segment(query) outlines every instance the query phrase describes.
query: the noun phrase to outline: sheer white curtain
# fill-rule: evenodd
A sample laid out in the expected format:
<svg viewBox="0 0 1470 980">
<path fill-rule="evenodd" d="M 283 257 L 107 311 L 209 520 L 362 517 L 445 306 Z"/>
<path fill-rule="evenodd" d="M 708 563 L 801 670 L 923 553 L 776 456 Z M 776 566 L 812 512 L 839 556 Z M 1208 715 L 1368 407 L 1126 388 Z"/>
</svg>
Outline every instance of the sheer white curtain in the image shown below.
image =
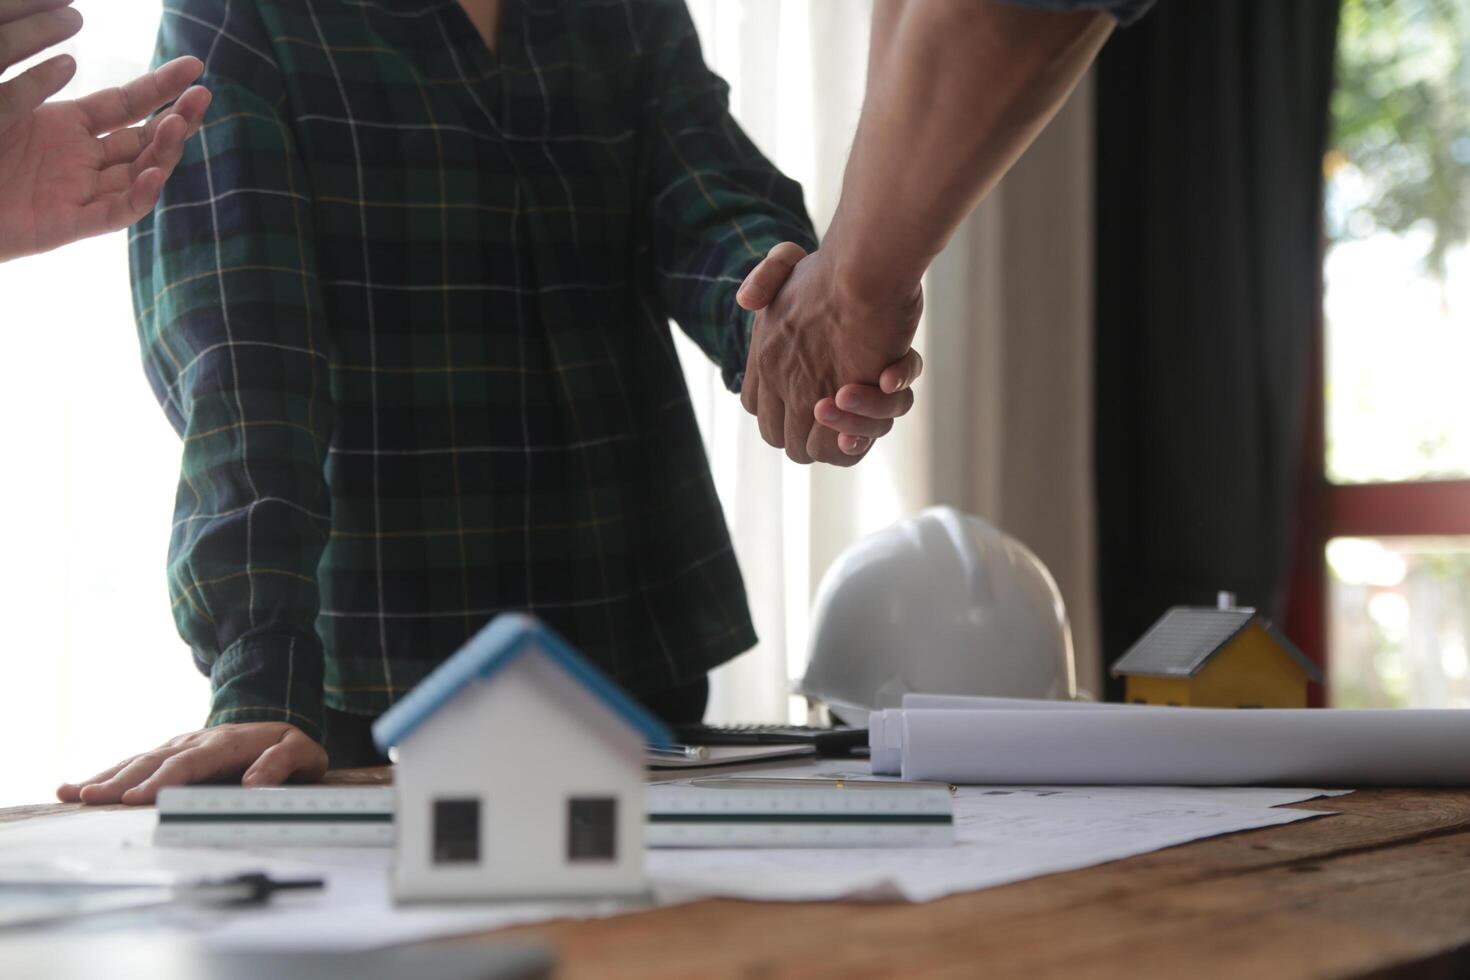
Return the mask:
<svg viewBox="0 0 1470 980">
<path fill-rule="evenodd" d="M 0 695 L 0 805 L 43 802 L 63 778 L 78 778 L 202 722 L 208 682 L 196 672 L 171 620 L 164 568 L 180 449 L 142 376 L 132 314 L 125 237 L 118 233 L 46 255 L 0 265 L 0 333 L 7 353 L 0 361 L 0 450 L 4 455 L 0 513 L 0 585 L 4 621 Z M 127 81 L 148 67 L 161 6 L 159 0 L 75 0 L 87 27 L 63 49 L 77 57 L 80 71 L 63 98 Z"/>
<path fill-rule="evenodd" d="M 926 456 L 927 427 L 909 424 L 884 441 L 859 467 L 845 471 L 799 467 L 762 442 L 755 424 L 697 349 L 680 337 L 680 351 L 744 575 L 760 641 L 756 650 L 714 673 L 709 717 L 713 720 L 804 720 L 804 708 L 789 696 L 789 681 L 804 669 L 808 603 L 821 572 L 841 546 L 859 534 L 886 525 L 927 498 L 923 467 L 909 465 Z M 820 232 L 830 220 L 863 96 L 871 3 L 849 0 L 694 0 L 689 3 L 702 38 L 706 62 L 730 83 L 733 114 L 765 153 L 804 187 L 807 202 Z"/>
</svg>

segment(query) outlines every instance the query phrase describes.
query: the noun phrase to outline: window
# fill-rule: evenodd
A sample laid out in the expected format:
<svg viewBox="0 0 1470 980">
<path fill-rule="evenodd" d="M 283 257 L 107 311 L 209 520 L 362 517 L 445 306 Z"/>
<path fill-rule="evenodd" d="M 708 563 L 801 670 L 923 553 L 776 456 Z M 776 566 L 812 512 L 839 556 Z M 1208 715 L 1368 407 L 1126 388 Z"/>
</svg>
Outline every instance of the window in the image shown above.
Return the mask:
<svg viewBox="0 0 1470 980">
<path fill-rule="evenodd" d="M 610 862 L 616 860 L 617 800 L 610 797 L 577 797 L 569 800 L 567 850 L 568 860 L 572 862 L 603 861 Z"/>
<path fill-rule="evenodd" d="M 478 863 L 480 859 L 480 800 L 471 798 L 435 800 L 433 806 L 433 838 L 432 854 L 434 864 L 451 864 Z"/>
<path fill-rule="evenodd" d="M 1339 706 L 1470 706 L 1466 651 L 1470 606 L 1470 396 L 1463 374 L 1470 345 L 1470 56 L 1463 39 L 1470 30 L 1470 5 L 1433 0 L 1343 0 L 1336 89 L 1332 105 L 1332 138 L 1324 164 L 1328 242 L 1324 265 L 1324 303 L 1317 392 L 1310 409 L 1308 456 L 1316 465 L 1303 505 L 1288 630 L 1311 653 L 1327 652 L 1328 701 Z"/>
<path fill-rule="evenodd" d="M 1387 536 L 1378 538 L 1336 538 L 1326 547 L 1329 577 L 1328 604 L 1335 668 L 1331 681 L 1331 696 L 1336 703 L 1364 707 L 1445 707 L 1470 705 L 1470 659 L 1467 655 L 1467 634 L 1470 629 L 1470 538 L 1449 536 L 1419 537 Z"/>
</svg>

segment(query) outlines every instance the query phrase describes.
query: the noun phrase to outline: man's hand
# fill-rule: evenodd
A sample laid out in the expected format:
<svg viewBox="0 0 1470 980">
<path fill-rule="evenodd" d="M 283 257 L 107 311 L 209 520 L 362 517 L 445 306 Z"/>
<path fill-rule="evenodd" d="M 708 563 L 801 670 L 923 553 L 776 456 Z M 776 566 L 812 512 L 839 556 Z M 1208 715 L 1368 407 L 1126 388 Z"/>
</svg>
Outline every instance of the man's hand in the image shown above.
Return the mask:
<svg viewBox="0 0 1470 980">
<path fill-rule="evenodd" d="M 240 777 L 241 784 L 248 787 L 277 786 L 289 780 L 312 782 L 319 780 L 328 767 L 325 749 L 293 725 L 277 722 L 220 725 L 174 738 L 159 748 L 128 759 L 80 783 L 60 785 L 56 797 L 67 803 L 144 805 L 153 803 L 160 788 Z"/>
<path fill-rule="evenodd" d="M 763 438 L 800 464 L 816 461 L 850 467 L 913 405 L 911 386 L 922 369 L 922 360 L 910 347 L 922 308 L 922 292 L 917 288 L 903 294 L 873 296 L 842 282 L 835 259 L 823 249 L 809 256 L 800 246 L 789 242 L 777 245 L 744 281 L 736 300 L 745 309 L 757 311 L 741 398 L 745 410 L 757 416 Z"/>
<path fill-rule="evenodd" d="M 866 453 L 876 439 L 891 431 L 893 420 L 907 413 L 912 406 L 914 399 L 911 388 L 922 372 L 922 359 L 917 351 L 912 350 L 900 361 L 884 369 L 877 386 L 853 384 L 842 387 L 835 396 L 817 401 L 814 411 L 817 422 L 836 433 L 836 445 L 844 454 L 859 458 Z M 813 430 L 812 440 L 818 439 L 818 430 Z"/>
<path fill-rule="evenodd" d="M 199 128 L 211 97 L 206 89 L 187 87 L 203 72 L 203 63 L 193 57 L 180 58 L 119 88 L 105 90 L 78 100 L 45 104 L 74 77 L 77 65 L 70 56 L 57 56 L 0 85 L 0 261 L 49 250 L 74 241 L 128 227 L 152 209 L 165 182 L 181 158 L 185 141 Z M 0 72 L 76 34 L 82 26 L 82 16 L 69 6 L 71 0 L 0 0 Z M 175 99 L 172 110 L 140 127 L 128 128 Z"/>
</svg>

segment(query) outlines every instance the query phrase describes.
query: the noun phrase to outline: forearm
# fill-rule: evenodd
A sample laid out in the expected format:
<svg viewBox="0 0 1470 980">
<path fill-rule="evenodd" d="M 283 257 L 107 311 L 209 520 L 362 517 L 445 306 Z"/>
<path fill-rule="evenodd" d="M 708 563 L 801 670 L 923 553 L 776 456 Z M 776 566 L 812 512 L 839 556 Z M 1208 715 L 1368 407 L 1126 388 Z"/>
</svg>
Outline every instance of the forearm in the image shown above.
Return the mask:
<svg viewBox="0 0 1470 980">
<path fill-rule="evenodd" d="M 315 735 L 321 713 L 323 650 L 315 628 L 319 604 L 316 570 L 329 534 L 331 505 L 323 471 L 334 413 L 320 359 L 287 351 L 258 326 L 269 319 L 272 331 L 299 319 L 283 309 L 279 318 L 240 317 L 232 322 L 232 342 L 202 318 L 170 317 L 144 323 L 151 350 L 166 342 L 178 349 L 215 349 L 162 389 L 166 406 L 174 395 L 184 444 L 168 570 L 175 618 L 200 670 L 210 677 L 213 695 L 209 722 L 287 721 Z M 309 380 L 298 386 L 297 371 Z"/>
<path fill-rule="evenodd" d="M 648 151 L 641 165 L 640 183 L 649 220 L 648 235 L 663 315 L 674 320 L 720 367 L 725 384 L 734 391 L 741 387 L 749 343 L 752 317 L 736 304 L 735 293 L 748 272 L 778 243 L 792 240 L 808 250 L 816 248 L 815 233 L 805 208 L 800 186 L 780 172 L 759 150 L 729 114 L 727 86 L 706 67 L 687 8 L 680 2 L 653 8 L 657 16 L 645 18 L 644 49 L 661 52 L 648 87 L 657 94 L 648 107 Z"/>
<path fill-rule="evenodd" d="M 1111 32 L 1114 20 L 1098 12 L 1051 13 L 973 0 L 880 0 L 874 15 L 874 47 L 870 56 L 868 93 L 844 180 L 841 199 L 823 247 L 838 261 L 841 276 L 859 290 L 893 295 L 915 290 L 926 268 L 947 242 L 958 224 L 998 181 L 1060 108 Z"/>
<path fill-rule="evenodd" d="M 205 350 L 185 372 L 155 380 L 165 406 L 174 408 L 184 445 L 169 560 L 169 582 L 176 622 L 200 669 L 209 676 L 213 693 L 210 722 L 287 721 L 315 735 L 322 703 L 322 646 L 315 629 L 320 603 L 316 573 L 330 530 L 331 503 L 324 472 L 334 416 L 324 355 L 319 353 L 326 339 L 307 329 L 301 311 L 282 304 L 254 306 L 245 296 L 283 295 L 273 281 L 238 275 L 227 310 L 234 314 L 228 332 L 214 315 L 184 314 L 172 299 L 176 294 L 191 305 L 191 294 L 169 257 L 156 257 L 166 284 L 175 284 L 162 303 L 163 315 L 142 321 L 147 349 Z"/>
<path fill-rule="evenodd" d="M 165 14 L 159 54 L 207 53 L 217 118 L 188 149 L 183 168 L 165 189 L 162 207 L 146 218 L 130 241 L 135 304 L 147 375 L 161 404 L 183 440 L 182 470 L 169 555 L 169 582 L 176 622 L 214 692 L 209 722 L 287 721 L 316 736 L 322 706 L 323 654 L 315 627 L 320 606 L 316 571 L 330 533 L 331 503 L 324 470 L 335 421 L 330 372 L 331 335 L 315 267 L 316 243 L 307 175 L 287 121 L 277 111 L 282 82 L 256 53 L 271 42 L 245 11 L 229 22 L 240 43 L 214 50 L 216 35 L 201 18 L 224 18 L 224 10 L 200 2 L 200 17 Z"/>
</svg>

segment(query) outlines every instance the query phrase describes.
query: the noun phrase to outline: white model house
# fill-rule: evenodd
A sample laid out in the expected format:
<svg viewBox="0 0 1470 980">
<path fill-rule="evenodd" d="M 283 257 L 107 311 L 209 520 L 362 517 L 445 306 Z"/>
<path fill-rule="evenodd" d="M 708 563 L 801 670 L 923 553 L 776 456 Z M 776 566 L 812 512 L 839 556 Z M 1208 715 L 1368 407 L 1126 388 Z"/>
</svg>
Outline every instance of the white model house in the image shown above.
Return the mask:
<svg viewBox="0 0 1470 980">
<path fill-rule="evenodd" d="M 452 900 L 637 894 L 645 889 L 643 869 L 645 744 L 672 744 L 670 731 L 547 627 L 528 615 L 503 613 L 373 724 L 378 747 L 396 752 L 395 783 L 397 798 L 394 892 L 399 901 Z"/>
</svg>

